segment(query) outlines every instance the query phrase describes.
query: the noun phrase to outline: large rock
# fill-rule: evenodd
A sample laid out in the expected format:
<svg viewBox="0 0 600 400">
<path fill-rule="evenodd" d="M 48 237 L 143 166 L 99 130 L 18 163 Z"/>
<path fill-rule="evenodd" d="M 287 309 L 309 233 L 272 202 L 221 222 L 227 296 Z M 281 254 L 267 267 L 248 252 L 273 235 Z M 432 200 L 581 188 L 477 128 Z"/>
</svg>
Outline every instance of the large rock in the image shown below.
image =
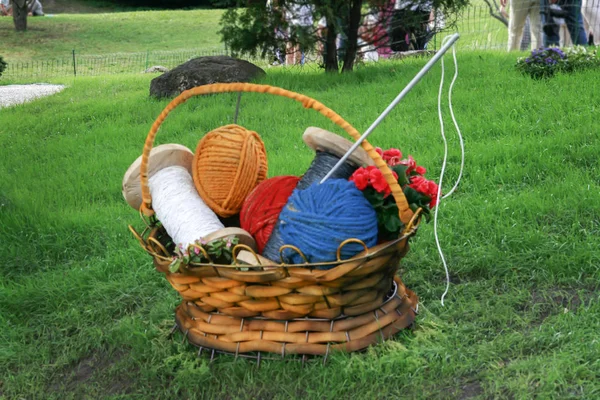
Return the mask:
<svg viewBox="0 0 600 400">
<path fill-rule="evenodd" d="M 226 56 L 208 56 L 193 59 L 152 80 L 150 86 L 150 95 L 157 98 L 166 97 L 174 97 L 178 95 L 182 92 L 197 86 L 215 83 L 248 82 L 259 76 L 265 75 L 264 70 L 249 62 Z"/>
</svg>

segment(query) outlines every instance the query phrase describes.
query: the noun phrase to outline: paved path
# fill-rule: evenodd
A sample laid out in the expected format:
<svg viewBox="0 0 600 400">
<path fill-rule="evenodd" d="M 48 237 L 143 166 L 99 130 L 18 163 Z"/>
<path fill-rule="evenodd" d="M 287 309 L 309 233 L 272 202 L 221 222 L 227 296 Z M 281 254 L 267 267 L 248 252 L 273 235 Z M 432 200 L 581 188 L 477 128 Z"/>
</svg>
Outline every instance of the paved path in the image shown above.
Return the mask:
<svg viewBox="0 0 600 400">
<path fill-rule="evenodd" d="M 63 85 L 39 84 L 32 84 L 28 85 L 14 85 L 0 86 L 0 108 L 6 107 L 31 101 L 37 98 L 51 95 L 61 91 L 66 87 Z"/>
</svg>

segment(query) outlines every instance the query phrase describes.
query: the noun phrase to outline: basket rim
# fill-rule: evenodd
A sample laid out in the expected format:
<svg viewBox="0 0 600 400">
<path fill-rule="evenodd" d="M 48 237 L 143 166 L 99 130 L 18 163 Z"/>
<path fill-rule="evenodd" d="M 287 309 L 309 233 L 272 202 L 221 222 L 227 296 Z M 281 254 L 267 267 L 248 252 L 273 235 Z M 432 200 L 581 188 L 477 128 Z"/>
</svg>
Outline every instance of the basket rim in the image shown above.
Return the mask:
<svg viewBox="0 0 600 400">
<path fill-rule="evenodd" d="M 238 270 L 241 268 L 264 268 L 269 268 L 269 270 L 284 268 L 284 269 L 295 268 L 306 269 L 312 271 L 316 270 L 324 272 L 332 271 L 348 263 L 368 260 L 392 249 L 402 242 L 415 235 L 418 229 L 420 220 L 417 216 L 420 213 L 415 213 L 416 222 L 403 232 L 402 236 L 396 239 L 369 248 L 360 240 L 351 238 L 343 242 L 338 249 L 338 254 L 341 247 L 350 241 L 363 243 L 365 250 L 354 257 L 327 262 L 292 264 L 288 264 L 284 262 L 269 264 L 240 264 L 235 256 L 233 264 L 220 264 L 211 262 L 205 263 L 197 263 L 181 264 L 180 273 L 187 272 L 193 272 L 199 268 L 233 269 Z M 164 262 L 171 262 L 174 258 L 161 243 L 152 236 L 162 227 L 159 225 L 147 225 L 141 235 L 129 224 L 129 229 L 138 240 L 142 248 L 156 260 Z M 249 250 L 255 255 L 257 254 L 246 245 L 238 244 L 232 249 L 232 254 L 237 254 L 241 250 Z M 324 266 L 332 266 L 334 267 L 326 270 L 319 270 L 316 268 Z M 281 247 L 283 248 L 289 248 L 289 244 Z M 261 271 L 247 271 L 256 273 Z M 258 257 L 256 259 L 258 263 Z"/>
</svg>

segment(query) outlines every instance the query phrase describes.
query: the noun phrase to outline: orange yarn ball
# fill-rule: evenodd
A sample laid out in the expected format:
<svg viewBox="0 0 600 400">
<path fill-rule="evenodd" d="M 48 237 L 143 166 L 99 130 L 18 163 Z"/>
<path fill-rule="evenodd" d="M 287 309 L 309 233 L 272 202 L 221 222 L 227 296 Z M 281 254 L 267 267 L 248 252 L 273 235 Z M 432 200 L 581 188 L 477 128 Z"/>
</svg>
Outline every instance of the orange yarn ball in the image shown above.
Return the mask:
<svg viewBox="0 0 600 400">
<path fill-rule="evenodd" d="M 240 126 L 232 124 L 218 128 L 206 134 L 200 141 L 197 146 L 192 165 L 193 179 L 198 192 L 206 204 L 217 214 L 222 217 L 228 217 L 239 213 L 246 197 L 258 184 L 266 178 L 268 168 L 265 147 L 259 135 Z"/>
</svg>

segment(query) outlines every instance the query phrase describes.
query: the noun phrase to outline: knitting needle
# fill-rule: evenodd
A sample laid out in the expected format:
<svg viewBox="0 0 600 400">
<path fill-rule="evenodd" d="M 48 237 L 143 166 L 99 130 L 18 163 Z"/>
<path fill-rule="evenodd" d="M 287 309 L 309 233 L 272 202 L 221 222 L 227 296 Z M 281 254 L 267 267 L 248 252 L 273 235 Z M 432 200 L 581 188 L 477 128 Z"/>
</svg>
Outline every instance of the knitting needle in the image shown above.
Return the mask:
<svg viewBox="0 0 600 400">
<path fill-rule="evenodd" d="M 372 124 L 328 173 L 319 183 L 323 183 L 336 171 L 373 131 L 389 113 L 406 95 L 434 65 L 451 47 L 459 38 L 459 34 L 455 32 L 448 40 L 448 41 L 432 58 L 410 82 L 383 112 Z"/>
</svg>

